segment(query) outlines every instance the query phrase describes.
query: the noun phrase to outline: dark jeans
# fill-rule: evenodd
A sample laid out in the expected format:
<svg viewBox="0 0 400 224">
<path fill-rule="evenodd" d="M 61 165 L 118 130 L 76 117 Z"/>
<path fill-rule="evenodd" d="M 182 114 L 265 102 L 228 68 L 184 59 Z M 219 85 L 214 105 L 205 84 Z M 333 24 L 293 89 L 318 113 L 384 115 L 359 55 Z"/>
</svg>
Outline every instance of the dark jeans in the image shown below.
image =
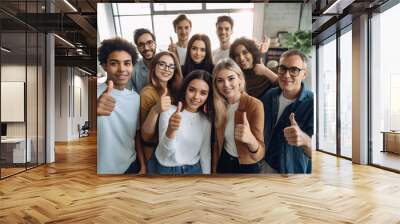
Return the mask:
<svg viewBox="0 0 400 224">
<path fill-rule="evenodd" d="M 154 150 L 151 157 L 146 163 L 147 167 L 146 166 L 147 170 L 147 175 L 152 175 L 157 174 L 157 162 L 158 164 L 155 154 L 155 150 Z"/>
<path fill-rule="evenodd" d="M 171 167 L 164 166 L 162 165 L 157 161 L 157 171 L 159 174 L 168 175 L 187 174 L 202 174 L 202 170 L 201 167 L 200 162 L 197 163 L 193 165 L 187 165 Z"/>
<path fill-rule="evenodd" d="M 260 168 L 258 163 L 250 164 L 240 164 L 238 158 L 231 156 L 224 148 L 218 161 L 217 169 L 217 173 L 260 173 Z"/>
<path fill-rule="evenodd" d="M 137 158 L 136 159 L 136 160 L 131 163 L 127 170 L 126 170 L 124 174 L 137 174 L 139 172 L 140 168 L 140 164 Z"/>
</svg>

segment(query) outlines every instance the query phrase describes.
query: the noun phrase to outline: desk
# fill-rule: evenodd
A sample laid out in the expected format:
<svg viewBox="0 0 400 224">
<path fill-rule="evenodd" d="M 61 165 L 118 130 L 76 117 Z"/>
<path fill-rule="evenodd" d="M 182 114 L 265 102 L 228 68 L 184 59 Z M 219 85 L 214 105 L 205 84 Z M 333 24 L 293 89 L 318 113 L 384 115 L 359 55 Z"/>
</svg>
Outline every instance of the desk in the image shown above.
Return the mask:
<svg viewBox="0 0 400 224">
<path fill-rule="evenodd" d="M 5 139 L 1 139 L 1 155 L 2 159 L 5 159 L 7 163 L 20 163 L 31 162 L 31 148 L 32 142 L 30 138 L 27 138 L 28 146 L 26 152 L 25 149 L 25 138 L 7 138 Z M 27 158 L 27 161 L 24 160 Z"/>
<path fill-rule="evenodd" d="M 383 133 L 383 152 L 390 152 L 400 154 L 400 131 L 389 131 L 385 132 L 380 132 Z"/>
</svg>

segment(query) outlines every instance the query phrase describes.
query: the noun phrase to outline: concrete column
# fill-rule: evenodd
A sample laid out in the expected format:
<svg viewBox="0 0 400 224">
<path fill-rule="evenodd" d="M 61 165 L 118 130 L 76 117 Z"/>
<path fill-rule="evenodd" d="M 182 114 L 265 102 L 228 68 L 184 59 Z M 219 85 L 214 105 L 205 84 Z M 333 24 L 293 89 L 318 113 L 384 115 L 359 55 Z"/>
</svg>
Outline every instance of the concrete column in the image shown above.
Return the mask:
<svg viewBox="0 0 400 224">
<path fill-rule="evenodd" d="M 363 15 L 353 20 L 352 29 L 352 60 L 353 64 L 352 69 L 353 76 L 352 83 L 352 96 L 353 94 L 352 109 L 352 159 L 354 163 L 361 164 L 368 164 L 368 42 L 367 38 L 368 34 L 368 15 Z"/>
</svg>

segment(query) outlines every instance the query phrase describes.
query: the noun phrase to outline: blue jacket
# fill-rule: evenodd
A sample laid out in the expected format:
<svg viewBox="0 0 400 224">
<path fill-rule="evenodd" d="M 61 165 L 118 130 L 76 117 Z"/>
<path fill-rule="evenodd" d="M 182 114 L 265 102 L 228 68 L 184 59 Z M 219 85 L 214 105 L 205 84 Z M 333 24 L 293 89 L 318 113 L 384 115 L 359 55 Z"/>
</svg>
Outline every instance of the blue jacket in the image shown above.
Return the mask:
<svg viewBox="0 0 400 224">
<path fill-rule="evenodd" d="M 282 91 L 279 87 L 273 88 L 264 94 L 260 99 L 263 102 L 265 115 L 264 130 L 264 140 L 266 148 L 265 160 L 269 165 L 280 173 L 311 173 L 311 158 L 306 155 L 303 148 L 289 145 L 285 139 L 283 129 L 291 125 L 290 124 L 289 116 L 293 111 L 297 123 L 302 131 L 311 137 L 314 131 L 313 108 L 314 97 L 312 92 L 304 87 L 302 82 L 302 88 L 299 96 L 296 101 L 287 106 L 282 113 L 277 123 L 276 124 L 279 106 L 279 97 Z"/>
</svg>

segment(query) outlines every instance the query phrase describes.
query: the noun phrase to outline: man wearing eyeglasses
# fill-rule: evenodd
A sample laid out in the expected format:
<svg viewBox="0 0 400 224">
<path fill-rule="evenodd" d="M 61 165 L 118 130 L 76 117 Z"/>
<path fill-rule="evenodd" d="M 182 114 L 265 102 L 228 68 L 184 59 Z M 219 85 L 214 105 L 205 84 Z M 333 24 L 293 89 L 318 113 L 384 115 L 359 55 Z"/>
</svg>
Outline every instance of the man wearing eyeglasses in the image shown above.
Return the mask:
<svg viewBox="0 0 400 224">
<path fill-rule="evenodd" d="M 301 51 L 292 50 L 284 52 L 280 59 L 280 64 L 278 68 L 278 80 L 279 86 L 271 89 L 261 97 L 264 107 L 265 115 L 264 136 L 266 147 L 265 162 L 263 169 L 264 173 L 311 173 L 311 165 L 312 143 L 311 138 L 313 134 L 313 93 L 304 86 L 303 81 L 307 75 L 306 64 L 306 57 Z"/>
<path fill-rule="evenodd" d="M 137 64 L 135 65 L 134 74 L 132 77 L 131 81 L 128 85 L 128 88 L 134 90 L 139 94 L 142 89 L 148 82 L 148 76 L 150 63 L 154 56 L 156 52 L 156 39 L 153 33 L 152 33 L 147 29 L 141 28 L 134 31 L 134 41 L 140 54 L 141 54 L 142 58 L 138 60 Z"/>
</svg>

